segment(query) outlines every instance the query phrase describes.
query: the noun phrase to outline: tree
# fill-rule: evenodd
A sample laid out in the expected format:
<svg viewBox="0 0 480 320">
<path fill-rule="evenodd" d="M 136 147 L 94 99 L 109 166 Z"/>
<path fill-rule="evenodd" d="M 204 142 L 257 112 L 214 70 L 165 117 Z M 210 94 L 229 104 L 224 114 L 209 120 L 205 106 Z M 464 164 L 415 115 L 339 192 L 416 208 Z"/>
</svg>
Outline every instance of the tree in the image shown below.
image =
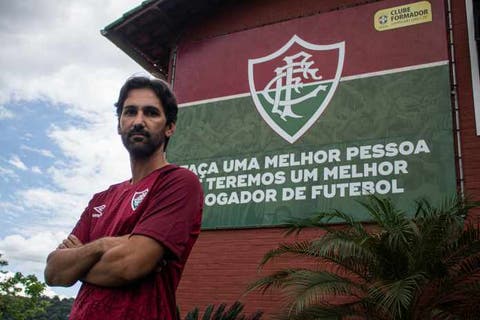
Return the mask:
<svg viewBox="0 0 480 320">
<path fill-rule="evenodd" d="M 237 301 L 226 310 L 226 304 L 221 304 L 215 309 L 215 305 L 208 305 L 205 310 L 201 320 L 260 320 L 263 313 L 260 311 L 255 312 L 248 316 L 242 313 L 244 306 L 241 302 Z M 200 320 L 200 312 L 198 308 L 194 308 L 193 310 L 187 313 L 184 320 Z"/>
<path fill-rule="evenodd" d="M 48 302 L 48 306 L 46 308 L 46 312 L 41 314 L 37 314 L 37 315 L 28 319 L 29 320 L 64 320 L 68 319 L 74 300 L 73 298 L 66 298 L 60 299 L 57 295 L 52 298 L 45 297 L 41 298 Z"/>
<path fill-rule="evenodd" d="M 289 298 L 289 303 L 279 318 L 290 319 L 350 319 L 477 319 L 480 312 L 480 233 L 478 227 L 464 222 L 468 210 L 480 203 L 468 203 L 457 197 L 446 202 L 439 208 L 435 208 L 427 200 L 419 201 L 413 218 L 394 206 L 391 200 L 372 197 L 361 205 L 367 210 L 374 223 L 366 225 L 354 220 L 351 216 L 339 211 L 323 213 L 307 219 L 290 220 L 288 233 L 299 232 L 308 226 L 325 230 L 324 236 L 312 240 L 281 244 L 264 256 L 261 266 L 277 257 L 285 255 L 297 255 L 318 261 L 318 268 L 293 268 L 276 271 L 252 284 L 250 290 L 279 290 Z M 340 222 L 341 226 L 327 225 L 331 221 Z"/>
<path fill-rule="evenodd" d="M 12 276 L 8 276 L 6 271 L 1 270 L 0 273 L 3 276 L 0 279 L 0 319 L 11 320 L 25 320 L 45 312 L 45 308 L 49 303 L 41 298 L 45 289 L 45 285 L 38 280 L 35 275 L 29 275 L 25 276 L 21 273 L 17 272 Z M 0 267 L 4 267 L 8 265 L 7 261 L 2 259 L 0 254 Z"/>
</svg>

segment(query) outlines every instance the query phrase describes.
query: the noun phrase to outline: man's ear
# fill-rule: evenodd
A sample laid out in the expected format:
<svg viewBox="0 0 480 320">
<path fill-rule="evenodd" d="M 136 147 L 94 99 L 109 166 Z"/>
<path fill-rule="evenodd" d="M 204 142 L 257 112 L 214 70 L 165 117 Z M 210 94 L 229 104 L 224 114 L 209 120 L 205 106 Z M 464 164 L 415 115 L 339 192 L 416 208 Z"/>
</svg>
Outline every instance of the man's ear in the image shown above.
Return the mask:
<svg viewBox="0 0 480 320">
<path fill-rule="evenodd" d="M 167 137 L 171 137 L 174 133 L 176 128 L 176 124 L 173 122 L 169 124 L 166 127 L 165 136 Z"/>
<path fill-rule="evenodd" d="M 120 128 L 120 122 L 118 119 L 117 124 L 117 132 L 120 136 L 121 133 Z"/>
</svg>

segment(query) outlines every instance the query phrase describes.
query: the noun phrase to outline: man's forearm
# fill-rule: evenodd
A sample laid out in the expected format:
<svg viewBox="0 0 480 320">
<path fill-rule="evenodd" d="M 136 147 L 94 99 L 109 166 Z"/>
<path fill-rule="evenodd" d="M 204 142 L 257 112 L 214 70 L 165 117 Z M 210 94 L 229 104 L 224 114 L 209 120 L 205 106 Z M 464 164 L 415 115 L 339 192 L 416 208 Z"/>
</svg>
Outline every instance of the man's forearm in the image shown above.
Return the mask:
<svg viewBox="0 0 480 320">
<path fill-rule="evenodd" d="M 92 266 L 81 280 L 89 283 L 102 286 L 113 287 L 126 285 L 137 279 L 132 276 L 128 276 L 130 265 L 122 246 L 118 246 L 105 252 L 101 259 Z"/>
<path fill-rule="evenodd" d="M 85 245 L 74 248 L 58 249 L 50 253 L 47 259 L 47 263 L 44 275 L 46 283 L 51 286 L 71 286 L 88 272 L 92 266 L 100 260 L 105 250 L 102 244 L 102 239 L 100 239 Z"/>
<path fill-rule="evenodd" d="M 155 272 L 162 258 L 164 251 L 163 247 L 156 241 L 147 237 L 135 235 L 129 238 L 123 238 L 121 243 L 107 250 L 100 259 L 88 272 L 81 280 L 95 285 L 111 287 L 121 286 L 133 283 L 153 272 Z"/>
</svg>

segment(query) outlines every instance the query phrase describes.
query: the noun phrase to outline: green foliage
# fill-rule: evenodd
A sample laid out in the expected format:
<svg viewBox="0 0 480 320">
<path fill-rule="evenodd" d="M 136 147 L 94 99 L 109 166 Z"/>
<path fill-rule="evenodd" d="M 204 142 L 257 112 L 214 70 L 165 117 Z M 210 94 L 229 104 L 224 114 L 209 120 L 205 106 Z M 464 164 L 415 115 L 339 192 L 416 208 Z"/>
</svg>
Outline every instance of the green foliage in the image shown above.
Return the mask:
<svg viewBox="0 0 480 320">
<path fill-rule="evenodd" d="M 69 316 L 74 300 L 73 298 L 67 298 L 61 299 L 57 296 L 51 298 L 43 297 L 49 304 L 46 308 L 46 312 L 35 316 L 27 320 L 67 320 Z"/>
<path fill-rule="evenodd" d="M 288 319 L 347 319 L 351 317 L 358 319 L 477 319 L 480 312 L 480 232 L 478 226 L 464 225 L 464 220 L 469 209 L 480 204 L 466 202 L 457 197 L 446 201 L 437 209 L 425 200 L 417 202 L 414 218 L 395 207 L 391 200 L 371 196 L 368 202 L 361 203 L 367 210 L 374 223 L 367 225 L 353 220 L 350 215 L 337 211 L 320 214 L 308 219 L 289 221 L 288 234 L 298 232 L 307 227 L 314 227 L 327 231 L 324 236 L 312 240 L 281 244 L 266 254 L 261 263 L 261 267 L 278 256 L 289 255 L 308 257 L 318 263 L 314 269 L 296 268 L 280 270 L 258 280 L 250 286 L 248 290 L 279 290 L 288 297 L 290 302 L 279 318 Z M 332 220 L 341 222 L 342 226 L 325 224 Z"/>
<path fill-rule="evenodd" d="M 24 276 L 22 273 L 18 272 L 11 277 L 5 277 L 0 283 L 0 319 L 11 320 L 26 320 L 45 312 L 48 302 L 42 299 L 42 294 L 45 289 L 45 284 L 41 283 L 34 275 L 30 275 Z M 0 254 L 0 266 L 4 267 L 8 265 L 7 261 L 3 260 Z M 7 271 L 0 271 L 1 275 L 6 275 Z"/>
<path fill-rule="evenodd" d="M 248 316 L 242 313 L 244 306 L 241 302 L 237 301 L 226 310 L 226 304 L 221 304 L 215 309 L 215 305 L 208 305 L 205 310 L 201 319 L 202 320 L 258 320 L 262 317 L 262 312 L 258 311 Z M 200 320 L 200 312 L 199 308 L 195 308 L 186 314 L 185 320 Z"/>
</svg>

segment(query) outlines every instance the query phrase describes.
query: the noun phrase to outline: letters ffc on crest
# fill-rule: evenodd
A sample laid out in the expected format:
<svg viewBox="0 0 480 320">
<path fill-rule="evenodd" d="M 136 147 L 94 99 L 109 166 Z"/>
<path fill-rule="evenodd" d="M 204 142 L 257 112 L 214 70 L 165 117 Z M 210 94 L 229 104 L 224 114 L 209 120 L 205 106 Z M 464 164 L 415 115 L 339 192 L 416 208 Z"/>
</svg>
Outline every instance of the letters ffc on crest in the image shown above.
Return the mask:
<svg viewBox="0 0 480 320">
<path fill-rule="evenodd" d="M 345 47 L 344 42 L 326 45 L 318 45 L 310 43 L 294 35 L 285 45 L 275 52 L 264 57 L 248 60 L 248 72 L 250 92 L 256 108 L 266 123 L 278 134 L 289 143 L 293 143 L 301 137 L 315 122 L 323 112 L 329 103 L 339 83 L 343 67 Z M 338 51 L 338 58 L 336 62 L 336 69 L 334 77 L 326 77 L 322 76 L 322 63 L 315 60 L 313 52 L 328 52 L 333 50 Z M 263 88 L 256 82 L 255 68 L 263 63 L 278 59 L 281 64 L 276 66 L 271 72 L 272 78 Z M 300 47 L 294 54 L 285 53 L 296 44 Z M 306 103 L 311 104 L 313 100 L 315 108 L 308 111 Z"/>
</svg>

